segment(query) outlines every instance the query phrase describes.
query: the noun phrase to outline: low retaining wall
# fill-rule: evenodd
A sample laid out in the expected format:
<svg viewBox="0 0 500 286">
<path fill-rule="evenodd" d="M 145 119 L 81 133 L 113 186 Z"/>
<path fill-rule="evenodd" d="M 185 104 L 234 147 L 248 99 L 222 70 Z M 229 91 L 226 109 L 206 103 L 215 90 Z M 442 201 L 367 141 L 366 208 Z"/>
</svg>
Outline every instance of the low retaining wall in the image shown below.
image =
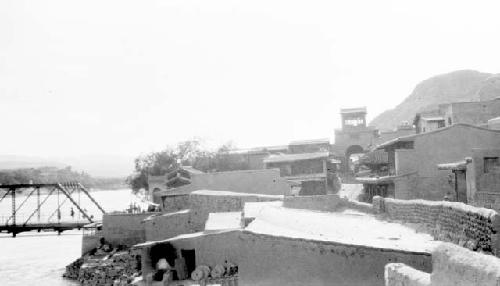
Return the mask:
<svg viewBox="0 0 500 286">
<path fill-rule="evenodd" d="M 430 274 L 422 271 L 417 270 L 402 263 L 391 263 L 386 265 L 385 270 L 385 280 L 386 286 L 431 286 L 430 278 Z"/>
<path fill-rule="evenodd" d="M 284 199 L 283 206 L 288 208 L 301 209 L 315 210 L 324 211 L 333 211 L 337 209 L 345 207 L 347 200 L 336 195 L 315 195 L 313 196 L 286 196 Z"/>
<path fill-rule="evenodd" d="M 443 243 L 434 249 L 432 253 L 432 258 L 433 270 L 431 274 L 425 273 L 403 264 L 387 264 L 385 274 L 386 286 L 469 286 L 473 285 L 490 286 L 496 286 L 500 285 L 500 258 L 471 251 L 462 247 L 447 243 Z"/>
<path fill-rule="evenodd" d="M 500 259 L 492 256 L 470 251 L 461 247 L 445 243 L 436 248 L 432 254 L 434 267 L 431 276 L 432 285 L 447 286 L 464 286 L 469 285 L 496 286 L 500 285 Z"/>
<path fill-rule="evenodd" d="M 388 198 L 374 197 L 373 204 L 373 208 L 379 213 L 384 214 L 390 219 L 417 224 L 417 229 L 428 233 L 432 235 L 438 240 L 451 242 L 463 246 L 472 250 L 482 251 L 499 255 L 500 243 L 500 218 L 494 210 L 476 207 L 456 202 L 436 201 L 414 200 L 400 200 Z"/>
</svg>

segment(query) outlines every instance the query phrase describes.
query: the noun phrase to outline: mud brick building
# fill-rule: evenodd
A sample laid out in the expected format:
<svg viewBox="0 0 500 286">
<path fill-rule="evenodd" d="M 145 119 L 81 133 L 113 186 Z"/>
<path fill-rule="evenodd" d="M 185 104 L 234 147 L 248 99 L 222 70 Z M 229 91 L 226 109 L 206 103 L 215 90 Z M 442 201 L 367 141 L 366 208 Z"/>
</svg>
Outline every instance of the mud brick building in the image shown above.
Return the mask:
<svg viewBox="0 0 500 286">
<path fill-rule="evenodd" d="M 389 175 L 383 178 L 384 183 L 394 184 L 394 198 L 413 199 L 418 198 L 430 200 L 442 200 L 448 194 L 454 192 L 454 188 L 450 181 L 450 172 L 446 170 L 438 170 L 437 164 L 457 162 L 474 155 L 473 149 L 494 149 L 500 147 L 500 131 L 483 128 L 467 124 L 456 124 L 429 132 L 397 138 L 375 147 L 388 153 Z M 470 188 L 470 192 L 467 196 L 467 201 L 473 201 L 477 189 Z"/>
</svg>

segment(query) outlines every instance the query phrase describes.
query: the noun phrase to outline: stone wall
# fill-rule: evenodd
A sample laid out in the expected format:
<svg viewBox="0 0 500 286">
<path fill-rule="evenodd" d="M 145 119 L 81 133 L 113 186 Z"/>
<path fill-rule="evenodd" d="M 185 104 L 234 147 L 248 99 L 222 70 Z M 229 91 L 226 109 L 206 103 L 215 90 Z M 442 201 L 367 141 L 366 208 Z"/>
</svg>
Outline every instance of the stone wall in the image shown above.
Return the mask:
<svg viewBox="0 0 500 286">
<path fill-rule="evenodd" d="M 413 200 L 399 200 L 388 198 L 375 197 L 373 201 L 373 207 L 377 212 L 385 214 L 387 218 L 417 225 L 417 229 L 428 233 L 434 236 L 438 240 L 451 242 L 468 248 L 472 250 L 478 250 L 495 254 L 500 254 L 499 236 L 500 226 L 500 218 L 494 210 L 476 207 L 456 202 Z"/>
<path fill-rule="evenodd" d="M 148 218 L 144 221 L 145 235 L 145 241 L 154 241 L 167 239 L 181 234 L 195 232 L 195 228 L 191 223 L 191 212 L 187 210 L 177 212 L 164 214 Z"/>
<path fill-rule="evenodd" d="M 178 211 L 189 208 L 189 195 L 187 194 L 183 194 L 181 195 L 173 195 L 163 196 L 162 199 L 162 208 L 164 212 L 173 212 Z"/>
<path fill-rule="evenodd" d="M 148 217 L 158 213 L 142 213 L 138 214 L 118 213 L 111 214 L 105 214 L 103 217 L 103 235 L 105 239 L 113 245 L 125 245 L 129 246 L 146 241 L 145 240 L 145 234 L 143 220 Z"/>
<path fill-rule="evenodd" d="M 427 253 L 408 252 L 362 246 L 347 245 L 333 242 L 308 240 L 257 234 L 247 231 L 243 231 L 241 245 L 245 258 L 239 263 L 240 285 L 310 285 L 363 286 L 384 285 L 384 267 L 387 263 L 402 262 L 424 271 L 431 272 L 431 256 Z"/>
<path fill-rule="evenodd" d="M 391 263 L 386 265 L 385 270 L 385 280 L 386 286 L 430 286 L 430 274 L 422 271 L 417 270 L 402 263 Z"/>
</svg>

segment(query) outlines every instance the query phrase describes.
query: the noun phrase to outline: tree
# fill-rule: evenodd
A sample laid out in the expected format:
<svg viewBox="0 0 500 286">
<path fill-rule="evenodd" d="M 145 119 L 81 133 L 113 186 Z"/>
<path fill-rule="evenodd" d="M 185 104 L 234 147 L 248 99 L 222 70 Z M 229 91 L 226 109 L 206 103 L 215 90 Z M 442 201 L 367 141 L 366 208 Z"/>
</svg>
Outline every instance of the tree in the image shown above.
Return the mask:
<svg viewBox="0 0 500 286">
<path fill-rule="evenodd" d="M 188 165 L 203 172 L 242 170 L 250 169 L 245 155 L 231 152 L 236 149 L 233 143 L 229 142 L 221 146 L 214 152 L 206 149 L 202 147 L 202 143 L 200 139 L 193 139 L 178 143 L 176 148 L 168 147 L 161 151 L 157 152 L 153 152 L 139 157 L 135 159 L 135 173 L 129 176 L 126 181 L 135 193 L 142 189 L 149 190 L 148 181 L 148 175 L 157 176 L 165 175 L 179 166 L 184 166 Z"/>
</svg>

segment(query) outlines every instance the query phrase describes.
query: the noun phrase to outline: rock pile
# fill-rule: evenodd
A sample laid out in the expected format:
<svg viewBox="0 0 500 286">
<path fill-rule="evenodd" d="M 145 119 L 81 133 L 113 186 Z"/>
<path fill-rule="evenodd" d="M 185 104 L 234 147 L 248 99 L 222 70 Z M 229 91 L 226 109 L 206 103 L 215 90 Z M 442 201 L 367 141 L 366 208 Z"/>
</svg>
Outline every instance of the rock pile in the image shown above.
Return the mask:
<svg viewBox="0 0 500 286">
<path fill-rule="evenodd" d="M 122 251 L 101 257 L 99 256 L 88 256 L 78 259 L 74 262 L 66 267 L 65 277 L 78 280 L 83 286 L 119 286 L 131 285 L 134 278 L 140 275 L 139 265 L 135 255 L 128 251 Z"/>
<path fill-rule="evenodd" d="M 80 269 L 84 262 L 84 260 L 81 256 L 81 258 L 79 258 L 67 266 L 66 265 L 66 270 L 64 274 L 63 273 L 63 277 L 70 279 L 77 280 L 79 275 Z"/>
</svg>

